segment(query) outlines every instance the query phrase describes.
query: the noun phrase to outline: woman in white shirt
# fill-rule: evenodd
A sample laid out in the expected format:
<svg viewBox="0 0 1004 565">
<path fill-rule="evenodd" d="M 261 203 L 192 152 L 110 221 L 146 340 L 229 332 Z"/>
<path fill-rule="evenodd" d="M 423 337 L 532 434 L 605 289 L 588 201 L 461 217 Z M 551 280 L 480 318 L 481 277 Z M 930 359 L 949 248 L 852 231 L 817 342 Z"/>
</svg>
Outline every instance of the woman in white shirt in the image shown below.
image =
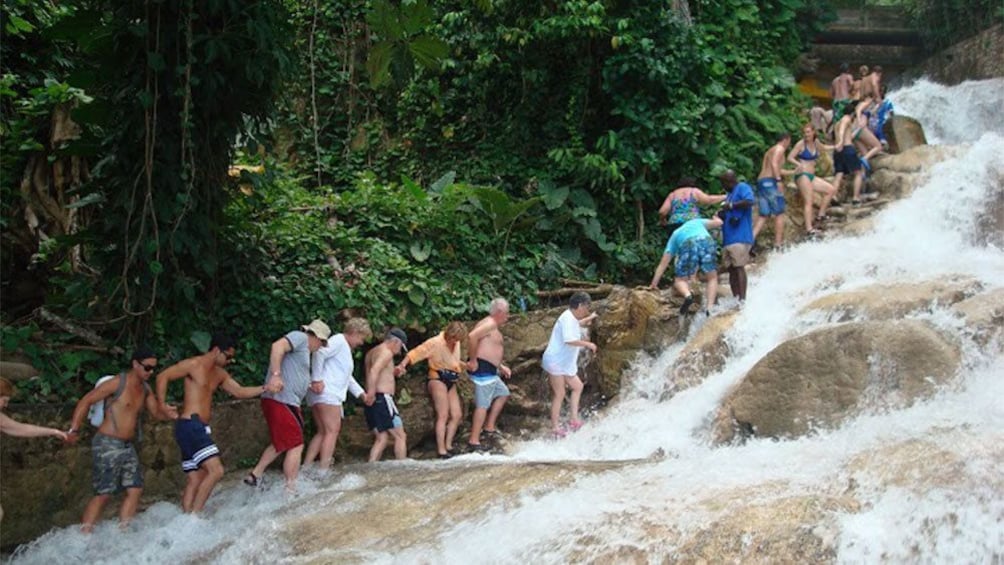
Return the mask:
<svg viewBox="0 0 1004 565">
<path fill-rule="evenodd" d="M 565 395 L 566 387 L 571 390 L 569 427 L 573 432 L 583 426 L 579 416 L 579 402 L 584 385 L 578 375 L 578 353 L 583 346 L 596 353 L 596 344 L 582 338 L 581 326 L 589 324 L 597 315 L 589 312 L 591 300 L 586 292 L 577 292 L 571 296 L 568 309 L 560 315 L 553 328 L 548 345 L 543 355 L 542 366 L 548 376 L 552 390 L 551 419 L 553 434 L 557 437 L 564 437 L 569 430 L 559 424 L 560 414 Z"/>
<path fill-rule="evenodd" d="M 353 376 L 354 364 L 351 351 L 371 338 L 372 332 L 367 320 L 363 318 L 352 318 L 346 322 L 343 333 L 332 336 L 326 345 L 314 352 L 311 364 L 311 387 L 306 399 L 311 408 L 317 430 L 307 449 L 303 464 L 309 463 L 319 457 L 318 468 L 327 470 L 332 463 L 333 456 L 343 417 L 342 404 L 349 392 L 362 401 L 366 393 Z"/>
</svg>

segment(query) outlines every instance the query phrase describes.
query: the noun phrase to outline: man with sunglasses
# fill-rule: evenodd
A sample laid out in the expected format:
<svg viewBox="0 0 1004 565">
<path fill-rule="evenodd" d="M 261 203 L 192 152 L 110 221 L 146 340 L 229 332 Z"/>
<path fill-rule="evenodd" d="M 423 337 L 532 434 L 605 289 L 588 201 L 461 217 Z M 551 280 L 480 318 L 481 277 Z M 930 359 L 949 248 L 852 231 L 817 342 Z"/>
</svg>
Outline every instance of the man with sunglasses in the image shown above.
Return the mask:
<svg viewBox="0 0 1004 565">
<path fill-rule="evenodd" d="M 304 446 L 303 421 L 301 406 L 312 384 L 310 365 L 311 355 L 325 345 L 331 334 L 330 327 L 318 318 L 309 324 L 301 327 L 301 331 L 293 330 L 272 343 L 266 383 L 276 381 L 281 389 L 264 395 L 261 400 L 262 411 L 268 426 L 271 440 L 263 452 L 257 464 L 243 481 L 250 486 L 258 486 L 265 470 L 280 454 L 285 453 L 283 468 L 287 489 L 292 490 L 298 475 Z"/>
<path fill-rule="evenodd" d="M 142 469 L 135 446 L 137 431 L 140 425 L 140 413 L 144 407 L 157 418 L 166 420 L 177 417 L 177 413 L 169 408 L 163 411 L 150 391 L 148 381 L 157 365 L 156 355 L 147 348 L 139 348 L 133 353 L 130 369 L 104 381 L 81 398 L 74 409 L 67 441 L 74 443 L 78 440 L 80 427 L 91 406 L 100 402 L 104 404 L 104 417 L 92 440 L 93 474 L 92 479 L 95 495 L 85 507 L 80 531 L 90 534 L 109 498 L 124 489 L 126 493 L 120 511 L 120 528 L 125 529 L 136 512 L 144 486 Z"/>
<path fill-rule="evenodd" d="M 280 383 L 270 382 L 264 386 L 241 386 L 225 369 L 235 356 L 236 340 L 229 335 L 217 334 L 212 337 L 208 351 L 204 354 L 189 358 L 169 367 L 159 374 L 156 381 L 156 392 L 162 410 L 167 410 L 166 397 L 168 384 L 174 380 L 184 378 L 184 396 L 182 410 L 175 423 L 175 438 L 181 453 L 181 465 L 188 478 L 182 494 L 182 508 L 185 513 L 200 512 L 204 507 L 215 486 L 225 473 L 218 448 L 211 438 L 209 425 L 213 393 L 220 388 L 235 398 L 244 399 L 256 397 L 270 390 L 278 390 Z"/>
</svg>

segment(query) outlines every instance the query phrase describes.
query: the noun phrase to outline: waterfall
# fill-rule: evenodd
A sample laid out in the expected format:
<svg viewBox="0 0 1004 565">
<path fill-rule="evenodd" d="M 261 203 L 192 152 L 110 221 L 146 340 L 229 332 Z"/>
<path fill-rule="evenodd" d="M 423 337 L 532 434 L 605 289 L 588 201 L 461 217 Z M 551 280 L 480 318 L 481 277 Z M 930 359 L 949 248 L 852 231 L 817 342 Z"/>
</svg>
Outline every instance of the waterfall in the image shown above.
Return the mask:
<svg viewBox="0 0 1004 565">
<path fill-rule="evenodd" d="M 846 562 L 999 562 L 1004 556 L 1004 358 L 995 347 L 979 347 L 970 338 L 964 323 L 945 307 L 914 315 L 960 341 L 963 366 L 956 380 L 932 396 L 903 409 L 866 411 L 836 427 L 791 440 L 753 439 L 742 445 L 717 447 L 710 443 L 710 420 L 725 396 L 763 356 L 786 340 L 832 323 L 823 314 L 805 312 L 805 307 L 824 294 L 886 284 L 970 277 L 988 288 L 1004 287 L 1004 250 L 980 242 L 977 209 L 1004 190 L 1004 127 L 1001 120 L 1003 79 L 947 87 L 923 80 L 890 94 L 899 113 L 916 117 L 926 128 L 929 141 L 956 145 L 951 157 L 936 165 L 908 198 L 890 204 L 874 216 L 874 228 L 867 233 L 798 244 L 750 276 L 748 299 L 726 336 L 731 353 L 724 367 L 693 387 L 670 394 L 664 376 L 683 346 L 676 343 L 657 357 L 637 360 L 618 402 L 567 439 L 519 443 L 510 457 L 463 456 L 447 462 L 394 462 L 338 468 L 332 478 L 304 480 L 296 497 L 284 496 L 280 485 L 260 493 L 239 485 L 221 486 L 204 518 L 182 515 L 174 504 L 158 503 L 139 515 L 128 533 L 106 520 L 90 538 L 68 528 L 50 532 L 14 556 L 14 563 L 85 562 L 182 562 L 553 563 L 601 561 L 661 562 L 674 559 L 688 533 L 705 530 L 724 545 L 752 551 L 753 538 L 729 531 L 728 519 L 737 515 L 768 529 L 780 518 L 759 522 L 755 508 L 815 508 L 830 521 L 803 525 L 804 535 L 824 540 L 826 555 L 800 555 L 799 560 Z M 929 460 L 929 473 L 899 478 L 895 452 Z M 381 537 L 380 531 L 408 519 L 408 535 Z M 499 478 L 470 492 L 461 487 L 479 474 Z"/>
</svg>

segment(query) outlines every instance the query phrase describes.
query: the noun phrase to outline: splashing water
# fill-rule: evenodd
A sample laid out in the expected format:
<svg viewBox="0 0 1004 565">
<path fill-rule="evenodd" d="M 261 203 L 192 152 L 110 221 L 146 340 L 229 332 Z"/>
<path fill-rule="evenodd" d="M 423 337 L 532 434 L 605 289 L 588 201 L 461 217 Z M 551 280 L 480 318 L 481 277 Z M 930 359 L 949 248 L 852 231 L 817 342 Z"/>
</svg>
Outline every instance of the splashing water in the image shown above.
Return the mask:
<svg viewBox="0 0 1004 565">
<path fill-rule="evenodd" d="M 477 563 L 623 561 L 658 562 L 677 555 L 690 532 L 718 532 L 741 551 L 754 549 L 755 539 L 730 531 L 727 520 L 733 513 L 755 521 L 750 509 L 808 503 L 825 518 L 807 528 L 830 552 L 804 559 L 846 562 L 999 562 L 1004 554 L 1004 378 L 1004 360 L 996 344 L 981 348 L 973 343 L 963 322 L 944 307 L 913 315 L 961 341 L 963 370 L 954 384 L 906 409 L 865 413 L 835 428 L 785 442 L 757 438 L 741 446 L 711 447 L 709 422 L 727 392 L 766 354 L 783 341 L 828 324 L 827 317 L 802 311 L 821 295 L 883 284 L 946 280 L 965 275 L 992 289 L 1004 286 L 1004 251 L 974 240 L 977 218 L 971 211 L 1002 190 L 1004 143 L 1001 121 L 986 118 L 989 106 L 1000 112 L 1001 79 L 947 87 L 924 81 L 891 94 L 900 113 L 914 115 L 928 128 L 928 138 L 960 144 L 953 157 L 935 165 L 909 198 L 892 204 L 876 215 L 871 233 L 801 244 L 773 259 L 749 281 L 750 297 L 726 336 L 731 353 L 724 367 L 693 388 L 679 391 L 666 400 L 666 375 L 684 345 L 672 345 L 656 359 L 639 359 L 629 372 L 620 401 L 577 433 L 559 442 L 539 440 L 519 444 L 511 457 L 464 456 L 448 462 L 406 462 L 340 469 L 337 479 L 304 481 L 298 496 L 290 501 L 277 488 L 257 493 L 240 486 L 221 487 L 204 520 L 180 514 L 175 504 L 159 503 L 138 516 L 132 531 L 118 534 L 113 523 L 102 523 L 97 534 L 86 538 L 71 528 L 51 532 L 15 556 L 14 562 L 257 562 Z M 409 534 L 381 537 L 378 532 L 404 520 Z M 950 113 L 938 109 L 941 100 L 953 100 Z"/>
</svg>

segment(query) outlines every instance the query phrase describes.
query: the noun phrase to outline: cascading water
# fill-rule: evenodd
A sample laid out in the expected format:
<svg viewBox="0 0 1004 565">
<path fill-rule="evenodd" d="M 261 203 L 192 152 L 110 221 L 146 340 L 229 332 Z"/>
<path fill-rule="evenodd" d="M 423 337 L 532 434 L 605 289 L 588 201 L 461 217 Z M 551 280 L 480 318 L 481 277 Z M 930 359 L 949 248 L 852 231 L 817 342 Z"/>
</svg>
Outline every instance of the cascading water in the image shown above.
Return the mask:
<svg viewBox="0 0 1004 565">
<path fill-rule="evenodd" d="M 837 427 L 788 441 L 754 439 L 741 446 L 711 447 L 709 421 L 729 389 L 763 356 L 787 339 L 830 324 L 828 317 L 802 310 L 822 294 L 886 284 L 970 277 L 988 288 L 1004 287 L 1004 250 L 974 242 L 980 204 L 1004 191 L 1004 139 L 998 114 L 1004 109 L 1004 79 L 947 87 L 924 81 L 891 94 L 899 113 L 915 117 L 927 128 L 929 139 L 958 145 L 952 157 L 936 165 L 909 198 L 889 205 L 875 217 L 874 229 L 868 233 L 803 244 L 776 256 L 750 280 L 750 297 L 726 335 L 731 353 L 724 367 L 697 386 L 668 395 L 664 375 L 683 345 L 670 346 L 658 359 L 638 360 L 617 404 L 564 441 L 526 441 L 509 457 L 464 456 L 448 462 L 414 462 L 348 466 L 334 479 L 305 480 L 295 498 L 287 499 L 278 486 L 261 493 L 238 486 L 223 487 L 211 502 L 207 518 L 184 517 L 173 504 L 158 503 L 139 516 L 130 532 L 116 533 L 114 523 L 103 524 L 88 538 L 69 528 L 51 532 L 15 556 L 18 563 L 207 561 L 225 562 L 550 563 L 596 561 L 661 562 L 692 554 L 695 534 L 706 546 L 728 548 L 728 555 L 756 555 L 756 560 L 867 562 L 1001 562 L 1004 557 L 1004 361 L 997 344 L 977 347 L 961 319 L 939 306 L 913 315 L 956 337 L 963 351 L 960 375 L 938 393 L 905 409 L 867 411 Z M 771 554 L 748 530 L 780 528 L 790 516 L 823 516 L 814 522 L 789 524 L 795 540 L 821 540 L 818 552 Z M 706 551 L 697 554 L 711 563 L 735 558 Z M 735 529 L 735 520 L 747 525 L 746 533 Z"/>
</svg>

